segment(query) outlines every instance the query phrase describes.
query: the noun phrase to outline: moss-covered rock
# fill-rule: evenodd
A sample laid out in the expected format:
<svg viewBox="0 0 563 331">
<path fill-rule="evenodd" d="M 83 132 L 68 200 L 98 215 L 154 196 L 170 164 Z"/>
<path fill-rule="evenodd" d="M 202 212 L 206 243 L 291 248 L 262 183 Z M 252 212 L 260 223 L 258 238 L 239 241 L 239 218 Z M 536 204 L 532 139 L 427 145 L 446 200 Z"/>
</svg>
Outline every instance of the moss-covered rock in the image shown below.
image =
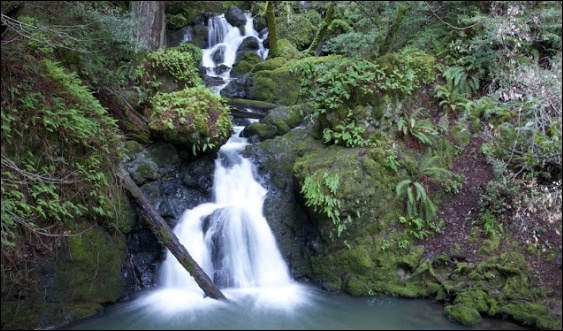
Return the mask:
<svg viewBox="0 0 563 331">
<path fill-rule="evenodd" d="M 247 74 L 251 72 L 255 65 L 263 61 L 263 60 L 259 55 L 254 52 L 245 52 L 240 60 L 234 63 L 230 73 L 231 77 L 240 77 Z"/>
<path fill-rule="evenodd" d="M 156 51 L 149 53 L 137 70 L 137 78 L 140 85 L 148 91 L 171 92 L 191 87 L 204 86 L 198 70 L 199 63 L 201 58 L 198 52 L 186 51 L 180 47 L 174 47 L 172 48 L 160 49 Z"/>
<path fill-rule="evenodd" d="M 476 324 L 481 321 L 481 317 L 478 311 L 470 306 L 462 304 L 456 304 L 445 307 L 444 314 L 449 318 L 461 324 L 471 326 Z"/>
<path fill-rule="evenodd" d="M 319 247 L 318 231 L 315 226 L 307 216 L 295 193 L 297 189 L 292 173 L 293 166 L 296 159 L 323 145 L 310 138 L 310 127 L 296 127 L 287 134 L 270 139 L 248 146 L 245 155 L 251 157 L 267 191 L 264 203 L 264 214 L 276 238 L 278 246 L 289 266 L 294 277 L 298 279 L 303 278 L 310 279 L 312 275 L 309 255 Z"/>
<path fill-rule="evenodd" d="M 289 59 L 294 59 L 299 57 L 300 53 L 298 49 L 292 44 L 292 42 L 286 39 L 279 39 L 278 42 L 278 56 L 281 57 Z"/>
<path fill-rule="evenodd" d="M 231 133 L 232 129 L 231 116 L 228 108 L 220 97 L 204 87 L 194 87 L 171 93 L 158 93 L 152 100 L 152 112 L 149 122 L 149 127 L 153 136 L 166 141 L 193 152 L 193 154 L 215 150 L 227 140 Z"/>
<path fill-rule="evenodd" d="M 265 61 L 258 63 L 253 67 L 252 72 L 255 73 L 261 71 L 267 70 L 271 71 L 282 67 L 288 62 L 288 59 L 281 57 L 277 57 L 275 58 L 270 58 L 265 60 Z"/>
<path fill-rule="evenodd" d="M 255 73 L 252 86 L 248 92 L 248 98 L 261 101 L 283 105 L 293 105 L 298 101 L 300 85 L 297 79 L 289 70 L 289 66 L 283 66 L 273 70 L 262 70 Z"/>
<path fill-rule="evenodd" d="M 99 308 L 100 303 L 116 301 L 120 296 L 122 288 L 121 267 L 126 262 L 125 245 L 124 237 L 113 236 L 96 226 L 80 225 L 75 230 L 77 235 L 69 238 L 68 257 L 61 261 L 56 272 L 56 281 L 60 289 L 65 289 L 60 294 L 70 306 L 74 303 L 92 302 L 94 308 Z"/>
<path fill-rule="evenodd" d="M 294 167 L 294 174 L 302 188 L 308 178 L 314 181 L 319 181 L 328 173 L 339 178 L 339 184 L 334 193 L 329 193 L 327 188 L 322 188 L 321 195 L 330 196 L 340 201 L 338 209 L 339 215 L 342 222 L 347 222 L 348 217 L 354 220 L 348 227 L 351 231 L 350 235 L 363 229 L 366 224 L 375 224 L 377 228 L 383 229 L 398 218 L 399 206 L 394 200 L 394 189 L 397 179 L 396 175 L 379 162 L 378 148 L 374 148 L 367 151 L 360 149 L 349 149 L 336 146 L 327 146 L 326 148 L 314 151 L 309 154 L 298 159 Z M 312 212 L 319 221 L 319 227 L 324 238 L 328 240 L 331 231 L 336 230 L 331 219 L 323 207 L 315 208 L 311 205 Z"/>
<path fill-rule="evenodd" d="M 252 123 L 245 128 L 242 133 L 243 136 L 250 137 L 254 135 L 257 135 L 260 141 L 273 138 L 287 133 L 302 122 L 304 116 L 308 111 L 308 106 L 304 104 L 300 105 L 297 105 L 285 107 L 278 107 L 271 110 L 269 112 L 261 121 Z"/>
</svg>

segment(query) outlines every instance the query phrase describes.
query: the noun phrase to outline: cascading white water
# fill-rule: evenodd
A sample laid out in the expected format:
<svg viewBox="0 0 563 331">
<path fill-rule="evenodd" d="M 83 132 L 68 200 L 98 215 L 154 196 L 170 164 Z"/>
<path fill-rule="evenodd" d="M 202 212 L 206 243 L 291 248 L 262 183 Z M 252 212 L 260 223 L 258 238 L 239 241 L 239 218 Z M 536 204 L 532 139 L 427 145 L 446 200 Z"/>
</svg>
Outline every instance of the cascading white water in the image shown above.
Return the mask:
<svg viewBox="0 0 563 331">
<path fill-rule="evenodd" d="M 219 151 L 219 155 L 215 162 L 214 184 L 213 186 L 214 202 L 202 204 L 190 210 L 185 211 L 174 231 L 193 257 L 213 280 L 217 284 L 223 288 L 245 289 L 286 286 L 293 283 L 285 262 L 279 251 L 274 237 L 262 212 L 263 202 L 267 191 L 254 179 L 251 162 L 239 154 L 247 144 L 246 139 L 238 136 L 243 127 L 237 126 L 231 138 Z M 175 288 L 198 287 L 195 281 L 177 261 L 175 257 L 168 251 L 167 256 L 162 268 L 162 287 L 167 288 Z"/>
<path fill-rule="evenodd" d="M 245 38 L 251 37 L 257 39 L 258 48 L 255 52 L 264 60 L 268 54 L 268 49 L 263 46 L 263 42 L 267 37 L 267 33 L 262 36 L 254 29 L 253 23 L 253 19 L 250 13 L 244 13 L 247 19 L 243 31 L 227 22 L 224 14 L 212 17 L 208 23 L 208 48 L 203 50 L 202 64 L 206 69 L 206 75 L 213 77 L 220 77 L 224 80 L 224 84 L 217 86 L 209 87 L 217 93 L 230 82 L 230 72 L 236 59 L 236 53 Z"/>
<path fill-rule="evenodd" d="M 205 203 L 184 212 L 174 231 L 182 243 L 201 267 L 229 299 L 250 300 L 260 306 L 290 308 L 295 307 L 297 303 L 304 303 L 307 296 L 304 288 L 292 279 L 287 266 L 277 246 L 275 238 L 262 212 L 263 204 L 267 192 L 254 177 L 251 162 L 239 154 L 248 143 L 246 139 L 238 136 L 244 127 L 236 126 L 234 132 L 226 144 L 221 147 L 215 163 L 213 191 L 213 202 Z M 241 34 L 239 29 L 229 24 L 222 15 L 211 19 L 209 25 L 209 48 L 203 51 L 202 63 L 207 69 L 207 74 L 211 76 L 221 76 L 227 83 L 230 78 L 230 70 L 235 60 L 236 52 L 243 39 L 251 36 L 258 39 L 260 46 L 262 42 L 254 28 L 251 16 L 247 13 L 247 22 L 244 30 L 246 34 Z M 194 309 L 194 303 L 199 301 L 198 308 L 204 306 L 203 292 L 192 277 L 179 263 L 169 250 L 161 270 L 162 290 L 150 299 L 166 310 L 174 310 L 188 306 Z M 222 61 L 213 61 L 212 56 L 221 47 L 223 51 Z M 229 69 L 217 75 L 216 67 L 222 65 L 227 66 Z M 261 46 L 257 53 L 265 58 L 268 51 Z M 217 94 L 220 90 L 225 84 L 216 89 Z"/>
</svg>

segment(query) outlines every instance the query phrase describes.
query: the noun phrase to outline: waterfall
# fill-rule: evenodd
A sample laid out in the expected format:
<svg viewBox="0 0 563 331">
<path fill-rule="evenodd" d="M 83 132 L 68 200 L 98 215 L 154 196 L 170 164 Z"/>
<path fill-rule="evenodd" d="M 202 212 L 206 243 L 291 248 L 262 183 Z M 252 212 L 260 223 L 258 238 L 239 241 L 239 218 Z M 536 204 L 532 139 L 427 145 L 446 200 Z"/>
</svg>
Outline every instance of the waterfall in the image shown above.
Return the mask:
<svg viewBox="0 0 563 331">
<path fill-rule="evenodd" d="M 217 93 L 231 81 L 230 72 L 236 60 L 237 51 L 245 39 L 254 37 L 257 48 L 256 52 L 263 60 L 268 56 L 268 50 L 263 45 L 263 41 L 267 38 L 267 34 L 260 36 L 253 26 L 253 19 L 250 13 L 244 13 L 247 19 L 243 31 L 227 22 L 224 14 L 212 17 L 208 23 L 208 48 L 203 50 L 202 66 L 206 68 L 206 74 L 211 77 L 219 77 L 223 79 L 224 83 L 220 85 L 209 87 Z"/>
<path fill-rule="evenodd" d="M 213 202 L 205 203 L 184 212 L 174 231 L 182 243 L 202 268 L 220 288 L 249 289 L 268 287 L 283 287 L 293 283 L 287 266 L 277 246 L 276 241 L 262 213 L 263 203 L 267 192 L 254 177 L 251 162 L 239 154 L 247 144 L 246 138 L 240 138 L 239 134 L 243 127 L 237 126 L 229 141 L 220 148 L 215 164 L 213 191 Z M 198 287 L 195 281 L 168 250 L 162 269 L 162 286 L 167 289 L 176 288 Z"/>
<path fill-rule="evenodd" d="M 246 139 L 239 136 L 244 126 L 235 126 L 234 132 L 226 144 L 220 148 L 215 163 L 213 190 L 213 201 L 202 204 L 184 212 L 174 230 L 180 241 L 205 272 L 221 289 L 228 299 L 251 300 L 260 307 L 275 307 L 292 308 L 306 299 L 305 288 L 292 279 L 288 267 L 277 246 L 276 240 L 262 212 L 263 204 L 267 191 L 255 178 L 252 163 L 240 154 L 248 143 Z M 221 76 L 227 83 L 230 78 L 230 70 L 235 60 L 236 52 L 245 37 L 254 37 L 262 46 L 262 41 L 253 27 L 252 17 L 247 13 L 247 22 L 243 34 L 225 20 L 224 15 L 212 18 L 209 22 L 209 48 L 204 50 L 202 63 L 210 76 Z M 187 306 L 191 309 L 198 303 L 196 309 L 206 305 L 212 299 L 203 299 L 203 292 L 192 277 L 180 264 L 168 250 L 161 271 L 161 291 L 150 299 L 153 303 L 172 311 Z M 256 52 L 265 59 L 267 55 L 267 49 L 259 48 Z M 227 66 L 229 69 L 218 74 L 216 69 L 220 66 Z M 220 62 L 216 54 L 221 49 Z M 218 94 L 221 87 L 216 90 Z"/>
</svg>

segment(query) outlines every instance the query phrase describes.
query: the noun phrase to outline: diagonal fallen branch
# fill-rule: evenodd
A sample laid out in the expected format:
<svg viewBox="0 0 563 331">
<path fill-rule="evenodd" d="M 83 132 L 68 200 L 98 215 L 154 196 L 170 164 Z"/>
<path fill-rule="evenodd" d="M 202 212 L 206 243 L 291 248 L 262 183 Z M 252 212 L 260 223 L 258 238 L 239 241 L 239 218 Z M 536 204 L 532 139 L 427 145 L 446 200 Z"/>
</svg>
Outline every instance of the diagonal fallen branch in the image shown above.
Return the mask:
<svg viewBox="0 0 563 331">
<path fill-rule="evenodd" d="M 181 244 L 179 240 L 172 230 L 161 216 L 157 213 L 136 184 L 132 180 L 127 170 L 121 167 L 120 172 L 120 176 L 124 187 L 137 206 L 141 216 L 145 219 L 151 230 L 171 252 L 177 258 L 180 263 L 190 274 L 195 280 L 199 287 L 204 291 L 205 295 L 214 299 L 220 299 L 227 300 L 224 295 L 204 271 L 191 256 L 185 247 Z"/>
</svg>

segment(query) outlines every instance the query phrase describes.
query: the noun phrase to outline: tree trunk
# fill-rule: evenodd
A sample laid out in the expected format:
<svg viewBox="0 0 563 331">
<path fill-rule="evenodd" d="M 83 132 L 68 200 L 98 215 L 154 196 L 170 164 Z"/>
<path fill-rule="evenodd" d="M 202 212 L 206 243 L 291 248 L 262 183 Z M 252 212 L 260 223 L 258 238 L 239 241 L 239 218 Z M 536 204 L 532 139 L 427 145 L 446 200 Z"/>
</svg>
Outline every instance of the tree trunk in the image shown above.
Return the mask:
<svg viewBox="0 0 563 331">
<path fill-rule="evenodd" d="M 396 35 L 399 28 L 404 18 L 404 17 L 408 10 L 409 6 L 408 2 L 403 1 L 399 6 L 396 17 L 393 24 L 389 28 L 384 40 L 379 44 L 379 56 L 382 56 L 388 53 L 391 47 L 391 44 Z"/>
<path fill-rule="evenodd" d="M 308 55 L 315 56 L 319 56 L 322 48 L 323 42 L 329 27 L 333 20 L 334 15 L 334 11 L 336 3 L 334 0 L 329 5 L 323 22 L 320 27 L 313 41 L 309 47 L 306 52 Z"/>
<path fill-rule="evenodd" d="M 124 133 L 126 137 L 131 138 L 142 143 L 149 143 L 150 133 L 148 126 L 148 120 L 135 110 L 123 96 L 118 92 L 106 87 L 100 87 L 97 92 L 97 98 L 104 107 L 108 109 L 109 113 L 117 120 L 117 124 Z"/>
<path fill-rule="evenodd" d="M 136 32 L 136 35 L 141 47 L 150 51 L 153 51 L 165 47 L 166 43 L 165 26 L 165 1 L 130 1 L 130 9 L 133 14 L 139 21 L 139 25 Z"/>
<path fill-rule="evenodd" d="M 269 57 L 274 57 L 278 56 L 277 37 L 275 18 L 274 1 L 267 1 L 266 18 L 267 25 L 268 29 L 269 53 Z"/>
<path fill-rule="evenodd" d="M 154 209 L 138 187 L 131 179 L 127 171 L 121 166 L 120 173 L 123 185 L 127 192 L 132 198 L 137 206 L 140 213 L 150 227 L 152 232 L 156 235 L 178 260 L 183 267 L 187 270 L 206 295 L 214 299 L 222 299 L 226 300 L 226 298 L 220 290 L 216 286 L 205 272 L 191 256 L 184 246 L 180 242 L 172 230 L 165 221 Z"/>
</svg>

